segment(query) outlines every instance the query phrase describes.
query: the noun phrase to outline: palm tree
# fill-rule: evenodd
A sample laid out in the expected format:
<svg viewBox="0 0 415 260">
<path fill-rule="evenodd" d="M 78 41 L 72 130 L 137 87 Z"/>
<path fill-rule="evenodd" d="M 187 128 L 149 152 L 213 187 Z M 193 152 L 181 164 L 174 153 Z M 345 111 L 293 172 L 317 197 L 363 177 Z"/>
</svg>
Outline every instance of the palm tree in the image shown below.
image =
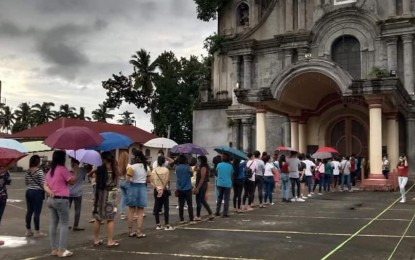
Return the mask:
<svg viewBox="0 0 415 260">
<path fill-rule="evenodd" d="M 132 59 L 128 62 L 134 66 L 134 71 L 132 75 L 135 80 L 134 87 L 142 90 L 145 96 L 150 96 L 153 91 L 153 79 L 156 73 L 154 72 L 157 66 L 156 62 L 151 63 L 151 58 L 150 53 L 143 49 L 136 52 L 136 54 L 132 55 Z"/>
<path fill-rule="evenodd" d="M 99 108 L 93 111 L 92 114 L 92 118 L 97 121 L 100 122 L 106 122 L 107 119 L 111 119 L 115 116 L 113 114 L 109 114 L 109 113 L 111 110 L 112 109 L 108 109 L 105 105 L 101 104 L 99 104 Z"/>
<path fill-rule="evenodd" d="M 19 122 L 19 128 L 17 129 L 21 130 L 28 129 L 32 124 L 33 119 L 32 116 L 32 110 L 30 106 L 27 102 L 23 102 L 25 103 L 21 103 L 18 107 L 18 109 L 14 110 L 15 124 L 18 122 Z"/>
<path fill-rule="evenodd" d="M 75 118 L 76 116 L 76 108 L 72 107 L 71 107 L 67 104 L 65 104 L 60 106 L 60 109 L 58 113 L 59 113 L 59 117 Z"/>
<path fill-rule="evenodd" d="M 85 120 L 90 121 L 91 119 L 90 117 L 86 117 L 85 114 L 85 109 L 84 107 L 80 107 L 79 112 L 79 113 L 76 118 L 83 120 Z"/>
<path fill-rule="evenodd" d="M 33 114 L 33 121 L 34 125 L 40 125 L 48 122 L 54 119 L 55 117 L 55 112 L 50 109 L 56 105 L 52 102 L 43 102 L 42 105 L 38 104 L 36 104 L 32 106 Z"/>
<path fill-rule="evenodd" d="M 118 114 L 122 116 L 122 118 L 117 120 L 118 123 L 125 125 L 133 125 L 131 124 L 135 123 L 135 118 L 133 115 L 132 117 L 130 116 L 134 114 L 132 113 L 134 112 L 127 111 L 122 112 L 124 113 Z"/>
<path fill-rule="evenodd" d="M 15 121 L 15 117 L 12 111 L 9 106 L 2 106 L 1 108 L 0 117 L 2 122 L 1 123 L 1 128 L 7 132 L 9 132 L 12 128 L 13 125 Z"/>
</svg>

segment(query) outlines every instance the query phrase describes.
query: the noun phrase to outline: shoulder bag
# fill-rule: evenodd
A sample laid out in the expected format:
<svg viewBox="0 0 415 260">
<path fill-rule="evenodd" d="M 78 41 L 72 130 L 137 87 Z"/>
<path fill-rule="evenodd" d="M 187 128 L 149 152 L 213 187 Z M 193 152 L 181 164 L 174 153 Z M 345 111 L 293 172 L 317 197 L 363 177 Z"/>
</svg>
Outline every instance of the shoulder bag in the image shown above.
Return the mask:
<svg viewBox="0 0 415 260">
<path fill-rule="evenodd" d="M 171 190 L 164 185 L 164 183 L 161 179 L 156 170 L 154 169 L 155 172 L 158 178 L 161 182 L 163 186 L 165 186 L 165 191 L 169 197 L 170 196 L 172 195 Z"/>
</svg>

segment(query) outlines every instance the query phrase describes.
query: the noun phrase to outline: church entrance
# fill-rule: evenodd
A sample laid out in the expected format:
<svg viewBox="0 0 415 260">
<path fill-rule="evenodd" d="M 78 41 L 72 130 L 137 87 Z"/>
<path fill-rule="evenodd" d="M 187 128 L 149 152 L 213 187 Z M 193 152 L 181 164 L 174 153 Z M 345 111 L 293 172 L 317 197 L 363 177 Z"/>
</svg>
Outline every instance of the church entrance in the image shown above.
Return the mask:
<svg viewBox="0 0 415 260">
<path fill-rule="evenodd" d="M 341 153 L 339 154 L 349 156 L 352 154 L 359 156 L 367 157 L 368 153 L 368 137 L 367 130 L 359 121 L 354 118 L 350 117 L 346 117 L 334 123 L 330 130 L 329 140 L 330 146 L 334 147 Z"/>
</svg>

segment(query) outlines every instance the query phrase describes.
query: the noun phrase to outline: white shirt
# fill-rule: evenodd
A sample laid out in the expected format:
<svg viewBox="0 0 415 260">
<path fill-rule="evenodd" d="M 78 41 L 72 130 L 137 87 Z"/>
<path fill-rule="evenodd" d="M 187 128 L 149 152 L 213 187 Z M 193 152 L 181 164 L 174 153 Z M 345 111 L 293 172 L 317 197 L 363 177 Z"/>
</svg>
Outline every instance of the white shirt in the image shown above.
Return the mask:
<svg viewBox="0 0 415 260">
<path fill-rule="evenodd" d="M 339 175 L 340 173 L 340 162 L 336 161 L 332 161 L 333 171 L 333 175 Z"/>
<path fill-rule="evenodd" d="M 275 165 L 274 167 L 273 163 L 269 162 L 265 165 L 265 169 L 264 176 L 274 176 L 274 175 L 272 171 L 274 168 L 275 170 Z"/>
<path fill-rule="evenodd" d="M 345 175 L 349 175 L 350 173 L 351 167 L 351 163 L 349 161 L 345 160 L 344 159 L 341 163 L 341 167 L 343 170 L 343 174 Z"/>
<path fill-rule="evenodd" d="M 146 183 L 147 177 L 147 172 L 145 169 L 143 164 L 141 163 L 135 163 L 137 164 L 129 165 L 127 168 L 127 173 L 130 177 L 130 172 L 131 170 L 133 174 L 132 175 L 131 182 L 134 183 Z"/>
<path fill-rule="evenodd" d="M 257 171 L 254 173 L 257 175 L 264 176 L 265 169 L 265 165 L 263 160 L 259 159 L 254 159 L 257 165 Z"/>
<path fill-rule="evenodd" d="M 157 160 L 153 162 L 152 167 L 154 169 L 158 167 L 158 161 Z M 169 164 L 167 160 L 166 160 L 163 166 L 164 167 L 168 168 Z"/>
<path fill-rule="evenodd" d="M 305 175 L 308 176 L 312 176 L 312 173 L 311 168 L 316 166 L 315 163 L 310 160 L 307 159 L 302 162 L 304 162 L 306 166 L 305 171 Z"/>
<path fill-rule="evenodd" d="M 252 177 L 250 178 L 249 179 L 249 180 L 254 181 L 255 181 L 255 173 L 257 172 L 258 168 L 256 160 L 248 160 L 247 165 L 247 167 L 251 168 L 251 169 L 253 173 Z"/>
</svg>

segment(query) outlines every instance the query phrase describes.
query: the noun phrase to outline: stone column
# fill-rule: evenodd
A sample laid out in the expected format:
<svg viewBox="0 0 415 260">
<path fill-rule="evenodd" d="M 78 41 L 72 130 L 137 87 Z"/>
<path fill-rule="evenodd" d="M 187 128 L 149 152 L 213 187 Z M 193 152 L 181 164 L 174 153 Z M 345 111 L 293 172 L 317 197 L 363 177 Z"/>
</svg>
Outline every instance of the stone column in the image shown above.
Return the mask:
<svg viewBox="0 0 415 260">
<path fill-rule="evenodd" d="M 403 12 L 403 16 L 411 16 L 412 13 L 411 8 L 411 0 L 403 0 L 402 5 Z"/>
<path fill-rule="evenodd" d="M 398 122 L 397 113 L 388 113 L 390 114 L 386 114 L 387 126 L 387 151 L 391 167 L 391 170 L 395 168 L 398 163 L 399 157 L 399 127 Z"/>
<path fill-rule="evenodd" d="M 240 57 L 238 56 L 232 56 L 233 71 L 232 72 L 232 83 L 231 83 L 233 87 L 232 88 L 232 105 L 238 105 L 238 103 L 234 90 L 240 87 L 239 84 L 239 80 L 240 62 Z"/>
<path fill-rule="evenodd" d="M 291 136 L 290 123 L 288 119 L 286 122 L 285 121 L 283 125 L 284 137 L 283 144 L 284 146 L 291 147 Z"/>
<path fill-rule="evenodd" d="M 242 143 L 242 148 L 244 152 L 247 152 L 251 150 L 251 144 L 250 144 L 252 128 L 252 120 L 249 118 L 245 118 L 241 120 L 242 125 L 242 129 L 243 135 L 242 139 L 243 145 Z"/>
<path fill-rule="evenodd" d="M 396 16 L 396 0 L 390 0 L 386 1 L 388 2 L 388 15 L 391 17 Z"/>
<path fill-rule="evenodd" d="M 256 150 L 260 151 L 262 154 L 262 152 L 266 151 L 266 110 L 262 108 L 258 108 L 256 111 Z"/>
<path fill-rule="evenodd" d="M 409 179 L 413 181 L 415 180 L 415 175 L 413 174 L 415 170 L 415 134 L 414 136 L 415 130 L 415 111 L 412 111 L 408 116 L 406 120 L 407 140 L 406 149 L 407 147 L 407 153 L 406 155 L 408 160 L 409 170 Z"/>
<path fill-rule="evenodd" d="M 389 73 L 392 70 L 397 71 L 397 37 L 389 37 L 386 39 L 387 51 L 388 70 Z"/>
<path fill-rule="evenodd" d="M 307 151 L 307 136 L 306 138 L 307 133 L 306 128 L 307 130 L 307 125 L 305 121 L 300 121 L 298 127 L 298 144 L 299 152 L 302 153 L 306 153 Z"/>
<path fill-rule="evenodd" d="M 244 89 L 250 89 L 251 87 L 252 66 L 252 59 L 253 61 L 252 55 L 245 55 L 243 56 L 244 64 Z"/>
<path fill-rule="evenodd" d="M 369 154 L 370 170 L 370 174 L 372 175 L 382 174 L 382 97 L 371 97 L 366 100 L 369 106 L 369 122 L 370 126 L 369 133 L 370 140 L 369 145 Z"/>
<path fill-rule="evenodd" d="M 292 63 L 292 49 L 286 49 L 285 52 L 285 67 L 287 67 L 291 65 Z"/>
<path fill-rule="evenodd" d="M 409 35 L 404 35 L 402 36 L 404 52 L 403 59 L 404 57 L 404 85 L 409 94 L 414 92 L 414 76 L 413 45 L 413 35 L 407 34 Z"/>
<path fill-rule="evenodd" d="M 298 57 L 298 61 L 302 61 L 305 60 L 305 54 L 307 53 L 307 49 L 305 48 L 299 48 L 297 49 Z"/>
<path fill-rule="evenodd" d="M 298 120 L 296 119 L 291 118 L 290 120 L 291 120 L 290 124 L 291 130 L 291 147 L 298 150 L 299 148 L 299 139 L 298 135 L 299 133 Z"/>
<path fill-rule="evenodd" d="M 293 31 L 293 19 L 294 13 L 293 11 L 294 7 L 293 0 L 286 0 L 286 4 L 285 17 L 286 15 L 285 24 L 286 32 L 290 32 Z"/>
<path fill-rule="evenodd" d="M 305 1 L 307 0 L 298 0 L 298 10 L 297 14 L 298 18 L 298 29 L 300 30 L 304 30 L 306 27 L 306 5 Z"/>
</svg>

